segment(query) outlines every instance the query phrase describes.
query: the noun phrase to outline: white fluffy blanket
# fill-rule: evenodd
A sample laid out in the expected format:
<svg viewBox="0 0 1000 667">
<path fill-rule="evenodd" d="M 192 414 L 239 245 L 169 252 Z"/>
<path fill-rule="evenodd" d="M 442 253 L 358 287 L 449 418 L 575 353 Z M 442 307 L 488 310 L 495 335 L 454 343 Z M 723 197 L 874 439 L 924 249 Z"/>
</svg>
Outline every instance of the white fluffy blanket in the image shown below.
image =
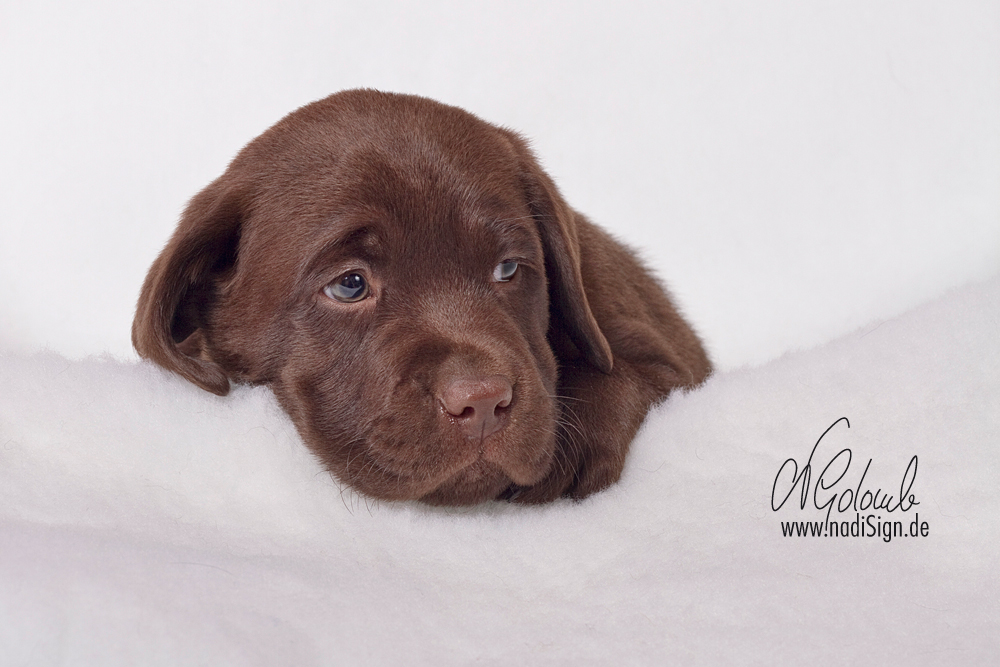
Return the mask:
<svg viewBox="0 0 1000 667">
<path fill-rule="evenodd" d="M 266 389 L 244 389 L 221 400 L 149 365 L 99 359 L 72 361 L 51 355 L 0 357 L 0 641 L 3 665 L 638 664 L 783 664 L 832 660 L 858 664 L 985 664 L 1000 654 L 1000 583 L 997 566 L 1000 496 L 1000 278 L 961 289 L 899 318 L 876 324 L 817 349 L 793 353 L 760 367 L 721 373 L 695 392 L 674 396 L 652 413 L 635 443 L 621 484 L 583 502 L 563 501 L 537 508 L 495 503 L 461 511 L 372 502 L 340 486 L 318 467 Z M 833 508 L 829 518 L 841 530 L 875 531 L 875 536 L 783 536 L 783 521 L 824 522 L 830 498 L 844 509 Z M 842 416 L 820 443 L 795 489 L 793 458 L 800 474 L 820 436 Z M 897 520 L 906 535 L 914 522 L 918 537 L 891 535 Z M 808 482 L 806 508 L 800 509 L 801 487 Z"/>
</svg>

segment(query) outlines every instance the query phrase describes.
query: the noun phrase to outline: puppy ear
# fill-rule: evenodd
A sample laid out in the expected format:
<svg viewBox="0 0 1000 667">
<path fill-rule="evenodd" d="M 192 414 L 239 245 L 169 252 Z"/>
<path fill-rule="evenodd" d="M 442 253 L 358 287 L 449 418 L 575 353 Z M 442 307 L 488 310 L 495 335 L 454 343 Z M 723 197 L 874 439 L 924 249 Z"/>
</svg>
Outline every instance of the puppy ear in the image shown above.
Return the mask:
<svg viewBox="0 0 1000 667">
<path fill-rule="evenodd" d="M 566 327 L 569 337 L 590 364 L 605 373 L 610 373 L 613 365 L 612 351 L 595 318 L 589 304 L 583 282 L 577 220 L 578 216 L 563 199 L 552 180 L 541 168 L 523 140 L 514 135 L 515 143 L 522 160 L 522 179 L 533 215 L 538 223 L 544 247 L 550 298 L 550 311 L 556 324 L 560 322 Z"/>
<path fill-rule="evenodd" d="M 177 373 L 206 390 L 219 395 L 226 395 L 230 387 L 229 378 L 223 369 L 210 358 L 205 348 L 204 327 L 206 314 L 213 304 L 216 278 L 235 264 L 242 214 L 242 198 L 222 177 L 211 184 L 192 199 L 171 239 L 152 265 L 143 284 L 132 329 L 132 342 L 138 353 L 165 368 Z"/>
</svg>

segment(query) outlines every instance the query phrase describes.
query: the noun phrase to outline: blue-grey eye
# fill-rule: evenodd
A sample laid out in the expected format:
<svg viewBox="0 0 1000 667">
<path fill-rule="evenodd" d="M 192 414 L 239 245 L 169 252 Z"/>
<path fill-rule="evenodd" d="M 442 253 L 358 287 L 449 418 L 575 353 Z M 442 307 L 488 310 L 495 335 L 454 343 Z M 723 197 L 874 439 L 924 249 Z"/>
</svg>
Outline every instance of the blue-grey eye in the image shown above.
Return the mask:
<svg viewBox="0 0 1000 667">
<path fill-rule="evenodd" d="M 498 282 L 505 282 L 510 280 L 516 272 L 518 268 L 518 262 L 511 260 L 505 260 L 496 266 L 493 271 L 493 279 Z"/>
<path fill-rule="evenodd" d="M 329 297 L 338 301 L 347 303 L 356 302 L 361 300 L 368 296 L 369 290 L 368 284 L 365 278 L 360 274 L 356 272 L 350 272 L 339 277 L 324 288 L 324 293 Z"/>
</svg>

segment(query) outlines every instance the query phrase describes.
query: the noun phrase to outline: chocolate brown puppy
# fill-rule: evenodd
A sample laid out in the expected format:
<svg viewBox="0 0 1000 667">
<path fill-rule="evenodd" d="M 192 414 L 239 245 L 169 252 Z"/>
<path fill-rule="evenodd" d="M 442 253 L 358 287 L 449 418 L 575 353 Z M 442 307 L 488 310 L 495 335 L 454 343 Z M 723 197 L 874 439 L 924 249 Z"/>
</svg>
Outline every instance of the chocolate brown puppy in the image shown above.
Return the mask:
<svg viewBox="0 0 1000 667">
<path fill-rule="evenodd" d="M 268 384 L 308 445 L 337 479 L 374 498 L 463 505 L 502 497 L 537 503 L 567 496 L 580 499 L 618 480 L 630 443 L 650 407 L 677 388 L 699 385 L 711 371 L 700 341 L 656 281 L 629 251 L 568 206 L 520 136 L 457 108 L 414 96 L 352 89 L 294 111 L 243 149 L 222 175 L 192 199 L 170 241 L 150 269 L 141 292 L 131 335 L 139 354 L 220 396 L 234 383 Z"/>
</svg>

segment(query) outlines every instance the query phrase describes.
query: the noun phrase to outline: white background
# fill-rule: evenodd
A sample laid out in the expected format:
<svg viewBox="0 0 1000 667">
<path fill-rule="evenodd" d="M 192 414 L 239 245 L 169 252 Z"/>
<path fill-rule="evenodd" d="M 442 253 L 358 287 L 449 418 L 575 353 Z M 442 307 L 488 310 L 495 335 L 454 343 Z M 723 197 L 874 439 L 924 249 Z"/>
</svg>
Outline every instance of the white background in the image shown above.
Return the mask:
<svg viewBox="0 0 1000 667">
<path fill-rule="evenodd" d="M 720 369 L 760 363 L 793 348 L 810 346 L 915 306 L 953 286 L 987 277 L 1000 269 L 1000 5 L 995 2 L 714 2 L 700 3 L 224 2 L 3 2 L 0 15 L 0 348 L 26 351 L 46 347 L 74 357 L 104 352 L 130 359 L 129 329 L 136 297 L 145 271 L 167 238 L 188 198 L 219 174 L 241 146 L 293 109 L 341 89 L 361 86 L 427 95 L 525 133 L 572 205 L 635 246 L 666 282 L 705 338 Z"/>
<path fill-rule="evenodd" d="M 834 2 L 480 3 L 52 3 L 0 3 L 0 665 L 641 664 L 987 664 L 1000 654 L 1000 580 L 997 575 L 1000 446 L 1000 2 Z M 707 342 L 720 370 L 701 387 L 655 408 L 633 444 L 621 482 L 587 500 L 528 507 L 494 503 L 448 511 L 415 503 L 376 503 L 337 484 L 310 455 L 267 389 L 241 387 L 221 399 L 149 364 L 134 363 L 128 335 L 138 287 L 188 198 L 219 174 L 240 147 L 290 110 L 340 89 L 358 85 L 428 95 L 526 133 L 570 202 L 637 248 L 669 285 Z M 768 504 L 775 474 L 790 456 L 803 465 L 822 430 L 844 415 L 817 455 L 817 469 L 843 447 L 854 451 L 848 482 L 894 493 L 907 462 L 919 455 L 915 514 L 931 526 L 926 539 L 783 538 L 779 521 L 822 519 L 816 509 Z"/>
</svg>

